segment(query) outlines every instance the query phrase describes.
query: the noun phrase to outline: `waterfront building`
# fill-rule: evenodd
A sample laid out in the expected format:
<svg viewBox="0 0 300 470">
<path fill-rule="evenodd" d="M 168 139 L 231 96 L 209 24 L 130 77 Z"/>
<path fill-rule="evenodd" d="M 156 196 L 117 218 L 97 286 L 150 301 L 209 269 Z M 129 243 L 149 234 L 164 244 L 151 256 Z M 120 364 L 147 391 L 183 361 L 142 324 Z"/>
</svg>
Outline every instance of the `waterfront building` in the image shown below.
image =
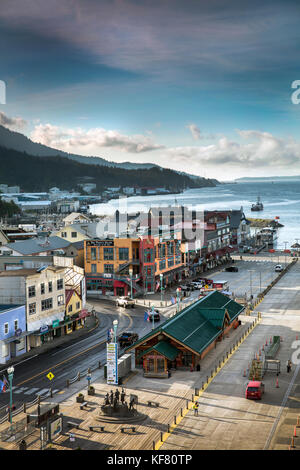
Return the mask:
<svg viewBox="0 0 300 470">
<path fill-rule="evenodd" d="M 30 255 L 39 255 L 43 256 L 52 255 L 59 250 L 63 250 L 65 248 L 70 245 L 70 242 L 59 237 L 53 236 L 49 237 L 44 235 L 43 237 L 31 238 L 27 240 L 18 241 L 1 246 L 0 251 L 0 255 L 4 254 L 13 256 Z"/>
</svg>

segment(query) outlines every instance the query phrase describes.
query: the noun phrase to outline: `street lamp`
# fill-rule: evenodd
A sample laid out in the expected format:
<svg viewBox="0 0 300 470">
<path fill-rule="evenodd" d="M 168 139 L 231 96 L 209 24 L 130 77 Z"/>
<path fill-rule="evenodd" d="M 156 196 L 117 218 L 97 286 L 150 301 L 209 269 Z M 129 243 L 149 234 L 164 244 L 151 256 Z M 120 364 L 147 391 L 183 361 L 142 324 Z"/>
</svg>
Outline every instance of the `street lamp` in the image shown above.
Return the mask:
<svg viewBox="0 0 300 470">
<path fill-rule="evenodd" d="M 286 246 L 288 243 L 288 241 L 284 241 L 285 247 L 285 268 L 286 266 Z"/>
<path fill-rule="evenodd" d="M 118 321 L 117 319 L 113 321 L 114 337 L 114 342 L 117 343 L 117 331 L 118 325 Z"/>
<path fill-rule="evenodd" d="M 130 268 L 129 270 L 130 278 L 131 294 L 131 300 L 133 297 L 133 291 L 132 280 L 133 272 L 133 268 Z"/>
<path fill-rule="evenodd" d="M 161 272 L 160 277 L 160 282 L 161 298 L 161 303 L 163 300 L 163 275 Z"/>
<path fill-rule="evenodd" d="M 9 408 L 10 415 L 10 419 L 11 429 L 12 427 L 12 403 L 13 405 L 12 396 L 12 383 L 14 372 L 14 367 L 12 366 L 7 369 L 9 382 L 10 384 L 10 410 Z"/>
<path fill-rule="evenodd" d="M 181 289 L 179 288 L 176 289 L 177 299 L 177 312 L 179 312 L 180 295 L 180 293 Z"/>
</svg>

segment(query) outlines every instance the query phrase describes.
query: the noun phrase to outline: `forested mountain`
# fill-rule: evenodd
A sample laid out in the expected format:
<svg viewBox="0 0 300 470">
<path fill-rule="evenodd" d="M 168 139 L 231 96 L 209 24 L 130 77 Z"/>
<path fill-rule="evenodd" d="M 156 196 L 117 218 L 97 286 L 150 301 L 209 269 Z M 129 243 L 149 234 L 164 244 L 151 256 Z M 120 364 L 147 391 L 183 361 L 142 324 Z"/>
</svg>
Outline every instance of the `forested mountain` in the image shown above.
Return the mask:
<svg viewBox="0 0 300 470">
<path fill-rule="evenodd" d="M 162 187 L 176 192 L 188 188 L 204 187 L 216 185 L 216 180 L 192 177 L 182 174 L 180 174 L 175 171 L 156 166 L 148 169 L 136 169 L 128 170 L 121 168 L 103 166 L 80 163 L 60 156 L 44 157 L 42 158 L 30 155 L 25 152 L 21 152 L 3 147 L 0 147 L 0 183 L 4 183 L 10 185 L 19 185 L 23 190 L 29 192 L 46 191 L 55 186 L 68 190 L 75 188 L 79 181 L 84 177 L 90 177 L 97 186 L 97 192 L 103 191 L 106 187 L 117 186 Z"/>
</svg>

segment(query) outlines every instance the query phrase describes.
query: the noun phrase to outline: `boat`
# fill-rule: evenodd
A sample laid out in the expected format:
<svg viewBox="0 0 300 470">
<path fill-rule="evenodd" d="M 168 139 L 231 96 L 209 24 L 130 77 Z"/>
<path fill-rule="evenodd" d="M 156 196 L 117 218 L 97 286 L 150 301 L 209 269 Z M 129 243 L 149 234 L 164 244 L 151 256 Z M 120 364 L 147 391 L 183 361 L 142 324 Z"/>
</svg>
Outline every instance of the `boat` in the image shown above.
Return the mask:
<svg viewBox="0 0 300 470">
<path fill-rule="evenodd" d="M 262 211 L 264 207 L 263 206 L 262 202 L 260 201 L 260 197 L 258 197 L 257 200 L 257 202 L 251 206 L 251 211 Z"/>
</svg>

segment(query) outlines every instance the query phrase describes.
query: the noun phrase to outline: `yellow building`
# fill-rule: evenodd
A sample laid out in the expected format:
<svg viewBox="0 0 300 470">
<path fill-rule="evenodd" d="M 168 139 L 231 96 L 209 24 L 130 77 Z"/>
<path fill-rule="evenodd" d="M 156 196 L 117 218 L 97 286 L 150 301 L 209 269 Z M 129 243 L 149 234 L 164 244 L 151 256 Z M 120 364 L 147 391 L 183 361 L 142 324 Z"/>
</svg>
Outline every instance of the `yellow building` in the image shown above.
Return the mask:
<svg viewBox="0 0 300 470">
<path fill-rule="evenodd" d="M 84 317 L 82 316 L 85 312 L 82 308 L 82 302 L 81 298 L 77 292 L 73 289 L 66 289 L 66 298 L 65 321 L 65 334 L 68 334 L 74 331 L 83 327 L 84 325 Z"/>
</svg>

